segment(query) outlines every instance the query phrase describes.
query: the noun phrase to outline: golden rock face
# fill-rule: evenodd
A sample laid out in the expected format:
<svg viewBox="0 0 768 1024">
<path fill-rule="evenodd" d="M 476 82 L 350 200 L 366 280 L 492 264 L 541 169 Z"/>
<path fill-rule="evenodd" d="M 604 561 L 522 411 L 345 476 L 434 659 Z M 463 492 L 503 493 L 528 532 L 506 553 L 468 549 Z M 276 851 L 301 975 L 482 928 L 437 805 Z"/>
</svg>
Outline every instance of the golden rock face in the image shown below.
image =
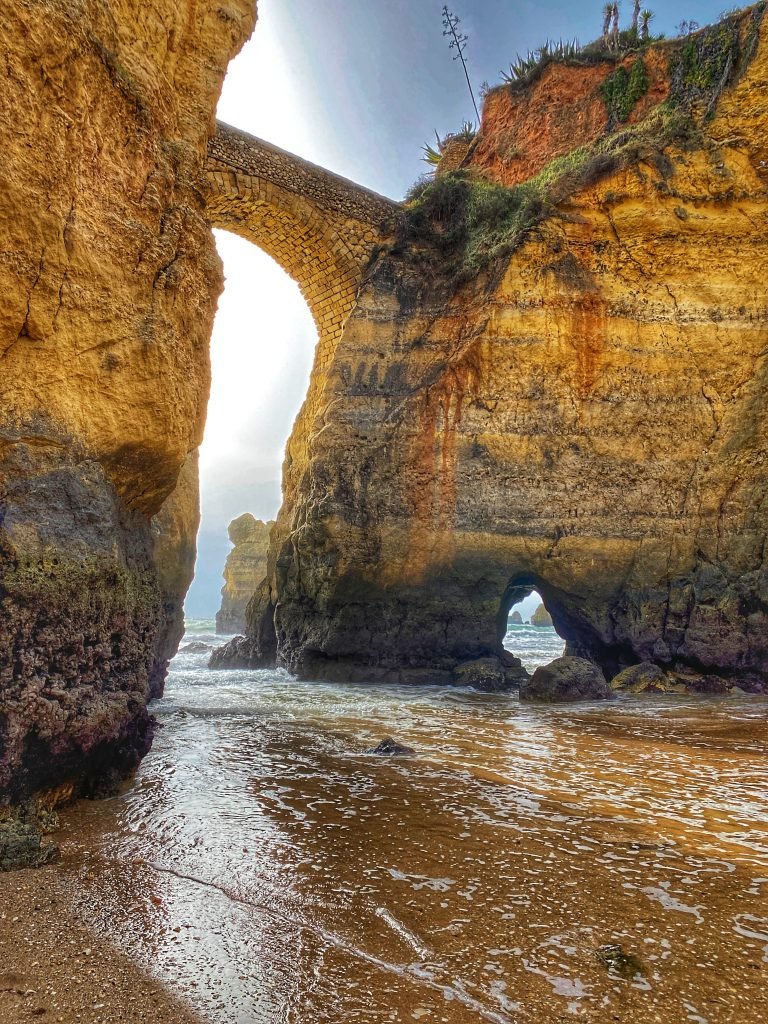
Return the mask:
<svg viewBox="0 0 768 1024">
<path fill-rule="evenodd" d="M 721 97 L 712 116 L 699 116 L 697 142 L 666 146 L 662 159 L 640 158 L 577 189 L 529 233 L 511 256 L 458 287 L 442 270 L 439 257 L 402 248 L 381 256 L 366 280 L 327 373 L 311 381 L 317 416 L 300 420 L 289 448 L 286 502 L 278 521 L 271 580 L 279 660 L 304 676 L 447 680 L 462 660 L 498 654 L 507 609 L 525 590 L 539 589 L 571 653 L 588 655 L 611 675 L 627 664 L 652 660 L 702 689 L 764 688 L 768 663 L 768 577 L 765 565 L 767 244 L 768 30 L 759 10 L 751 59 Z M 264 608 L 256 602 L 252 621 L 263 623 Z"/>
<path fill-rule="evenodd" d="M 267 576 L 267 560 L 271 531 L 274 521 L 264 522 L 246 512 L 230 523 L 228 532 L 230 541 L 235 545 L 227 558 L 224 570 L 225 585 L 222 589 L 222 604 L 216 616 L 216 632 L 224 634 L 239 634 L 244 632 L 246 607 L 253 596 L 257 586 Z"/>
<path fill-rule="evenodd" d="M 173 0 L 95 0 L 84 5 L 44 2 L 5 4 L 1 32 L 5 72 L 0 102 L 3 154 L 0 191 L 3 255 L 0 261 L 0 593 L 0 794 L 19 796 L 71 776 L 93 791 L 132 768 L 152 738 L 146 698 L 161 687 L 165 663 L 178 640 L 182 598 L 191 578 L 198 513 L 195 449 L 201 437 L 209 383 L 208 340 L 222 273 L 204 211 L 206 145 L 225 68 L 254 24 L 253 0 L 203 4 Z M 34 752 L 34 767 L 22 765 L 25 748 Z"/>
</svg>

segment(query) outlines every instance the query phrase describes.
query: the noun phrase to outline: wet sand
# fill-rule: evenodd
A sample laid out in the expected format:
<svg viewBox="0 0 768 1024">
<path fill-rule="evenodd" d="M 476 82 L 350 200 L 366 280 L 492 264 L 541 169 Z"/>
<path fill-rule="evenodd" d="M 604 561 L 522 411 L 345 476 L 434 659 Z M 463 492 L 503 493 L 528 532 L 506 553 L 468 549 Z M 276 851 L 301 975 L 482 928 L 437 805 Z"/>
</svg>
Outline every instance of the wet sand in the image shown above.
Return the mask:
<svg viewBox="0 0 768 1024">
<path fill-rule="evenodd" d="M 0 1024 L 38 1018 L 90 1024 L 191 1021 L 193 1011 L 207 1024 L 564 1024 L 766 1024 L 768 1014 L 768 699 L 748 696 L 626 698 L 605 704 L 529 708 L 510 696 L 456 690 L 301 683 L 280 672 L 215 672 L 205 668 L 206 652 L 190 650 L 175 659 L 166 696 L 153 707 L 163 726 L 131 789 L 108 801 L 82 803 L 62 813 L 61 861 L 36 873 L 0 877 L 7 898 L 0 924 L 0 968 L 19 975 L 0 997 Z M 379 757 L 369 752 L 386 734 L 415 749 L 413 757 Z"/>
<path fill-rule="evenodd" d="M 0 874 L 0 1024 L 22 1024 L 27 1021 L 56 1022 L 60 1024 L 132 1024 L 145 1021 L 160 1024 L 200 1024 L 200 1018 L 174 998 L 172 994 L 99 933 L 73 909 L 65 862 L 40 869 Z"/>
</svg>

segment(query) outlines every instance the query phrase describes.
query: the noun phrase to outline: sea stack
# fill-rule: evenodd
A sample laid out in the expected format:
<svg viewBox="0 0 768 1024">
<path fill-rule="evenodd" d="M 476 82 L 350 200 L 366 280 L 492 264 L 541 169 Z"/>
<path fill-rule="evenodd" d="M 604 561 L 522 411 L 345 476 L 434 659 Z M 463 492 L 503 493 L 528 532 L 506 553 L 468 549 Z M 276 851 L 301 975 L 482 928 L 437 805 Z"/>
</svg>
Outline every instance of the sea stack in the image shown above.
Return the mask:
<svg viewBox="0 0 768 1024">
<path fill-rule="evenodd" d="M 547 626 L 551 627 L 554 624 L 552 618 L 542 602 L 541 602 L 531 617 L 530 623 L 534 626 Z"/>
<path fill-rule="evenodd" d="M 274 521 L 265 522 L 255 518 L 251 513 L 246 513 L 231 521 L 228 530 L 229 539 L 234 546 L 227 559 L 223 573 L 225 582 L 222 592 L 222 604 L 216 616 L 216 632 L 220 634 L 244 633 L 246 626 L 246 608 L 258 585 L 266 575 L 270 533 Z"/>
</svg>

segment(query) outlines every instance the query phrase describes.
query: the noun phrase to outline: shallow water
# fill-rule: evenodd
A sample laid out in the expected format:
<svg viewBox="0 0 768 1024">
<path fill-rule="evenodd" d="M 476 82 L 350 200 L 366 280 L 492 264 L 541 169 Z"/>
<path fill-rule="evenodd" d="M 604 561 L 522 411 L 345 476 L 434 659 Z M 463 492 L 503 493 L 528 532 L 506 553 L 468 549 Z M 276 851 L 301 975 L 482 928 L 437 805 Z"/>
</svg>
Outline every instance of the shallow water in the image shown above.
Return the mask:
<svg viewBox="0 0 768 1024">
<path fill-rule="evenodd" d="M 634 1024 L 757 1024 L 768 1019 L 765 977 L 768 960 L 768 701 L 762 698 L 640 698 L 559 708 L 521 706 L 514 695 L 487 695 L 467 690 L 300 683 L 281 672 L 213 672 L 206 669 L 207 651 L 181 650 L 156 713 L 163 726 L 132 790 L 111 801 L 80 805 L 70 818 L 66 863 L 81 909 L 217 1024 L 402 1021 L 479 1022 L 630 1021 Z M 555 632 L 516 626 L 507 643 L 531 665 L 561 653 Z M 383 758 L 364 752 L 387 734 L 417 749 L 415 757 Z M 185 641 L 215 643 L 209 624 L 195 623 Z"/>
</svg>

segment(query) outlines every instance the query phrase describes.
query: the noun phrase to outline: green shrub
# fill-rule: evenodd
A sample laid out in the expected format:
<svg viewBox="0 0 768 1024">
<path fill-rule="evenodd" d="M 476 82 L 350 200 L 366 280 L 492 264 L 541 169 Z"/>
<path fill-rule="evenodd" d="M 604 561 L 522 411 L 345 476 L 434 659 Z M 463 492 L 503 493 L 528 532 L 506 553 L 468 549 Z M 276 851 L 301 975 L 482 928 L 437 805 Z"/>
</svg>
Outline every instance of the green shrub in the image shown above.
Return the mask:
<svg viewBox="0 0 768 1024">
<path fill-rule="evenodd" d="M 634 62 L 629 72 L 621 65 L 610 77 L 606 79 L 601 88 L 601 94 L 607 110 L 610 124 L 623 123 L 627 121 L 638 101 L 646 94 L 649 84 L 647 72 L 642 57 L 638 57 Z"/>
</svg>

